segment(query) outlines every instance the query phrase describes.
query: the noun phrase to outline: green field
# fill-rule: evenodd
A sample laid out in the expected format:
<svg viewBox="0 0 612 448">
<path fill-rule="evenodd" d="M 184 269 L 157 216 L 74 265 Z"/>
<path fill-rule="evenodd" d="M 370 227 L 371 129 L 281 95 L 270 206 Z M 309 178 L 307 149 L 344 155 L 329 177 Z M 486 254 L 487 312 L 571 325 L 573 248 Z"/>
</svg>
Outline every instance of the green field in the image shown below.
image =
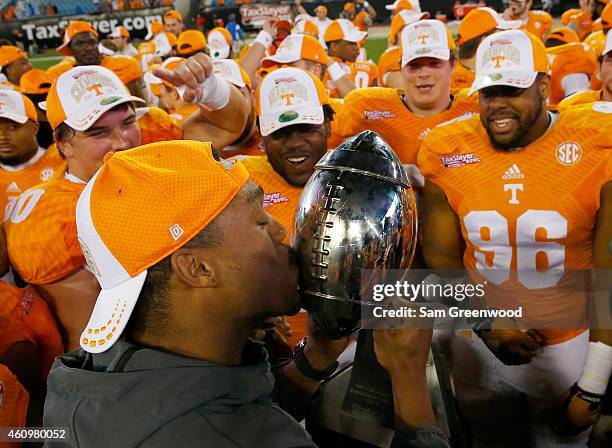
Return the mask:
<svg viewBox="0 0 612 448">
<path fill-rule="evenodd" d="M 34 67 L 40 69 L 45 70 L 51 66 L 61 61 L 63 56 L 58 53 L 54 50 L 48 50 L 47 52 L 31 56 L 30 59 Z M 367 56 L 375 62 L 377 62 L 380 55 L 387 47 L 387 38 L 371 38 L 366 41 Z"/>
</svg>

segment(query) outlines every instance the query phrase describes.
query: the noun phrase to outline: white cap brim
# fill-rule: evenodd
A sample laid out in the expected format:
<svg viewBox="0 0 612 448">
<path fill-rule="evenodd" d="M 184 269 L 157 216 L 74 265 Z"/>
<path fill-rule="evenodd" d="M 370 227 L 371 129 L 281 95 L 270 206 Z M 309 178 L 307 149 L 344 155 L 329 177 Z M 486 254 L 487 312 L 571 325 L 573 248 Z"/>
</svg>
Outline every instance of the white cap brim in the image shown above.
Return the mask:
<svg viewBox="0 0 612 448">
<path fill-rule="evenodd" d="M 5 118 L 18 123 L 20 124 L 24 124 L 28 121 L 28 117 L 23 115 L 12 113 L 6 111 L 2 111 L 1 113 L 0 111 L 0 118 Z"/>
<path fill-rule="evenodd" d="M 420 48 L 416 49 L 412 49 L 406 50 L 406 53 L 402 55 L 402 67 L 410 62 L 419 58 L 433 58 L 448 61 L 450 60 L 450 50 L 447 48 Z"/>
<path fill-rule="evenodd" d="M 515 71 L 517 72 L 493 73 L 479 76 L 477 75 L 470 89 L 469 95 L 471 95 L 475 92 L 481 89 L 492 86 L 507 86 L 525 89 L 530 87 L 534 83 L 538 73 L 536 72 L 525 72 Z"/>
<path fill-rule="evenodd" d="M 397 0 L 391 4 L 385 5 L 385 9 L 391 11 L 395 10 L 401 1 Z"/>
<path fill-rule="evenodd" d="M 324 120 L 323 106 L 306 106 L 296 108 L 293 110 L 286 110 L 263 115 L 259 117 L 259 124 L 261 135 L 265 137 L 285 127 L 300 124 L 322 124 Z"/>
<path fill-rule="evenodd" d="M 505 30 L 510 30 L 519 29 L 523 24 L 521 20 L 504 20 L 499 22 L 496 28 L 498 29 Z"/>
<path fill-rule="evenodd" d="M 141 98 L 129 95 L 121 95 L 116 92 L 113 92 L 102 96 L 95 105 L 88 103 L 78 111 L 72 114 L 64 122 L 77 131 L 85 131 L 91 127 L 105 112 L 119 105 L 130 102 L 145 103 Z"/>
<path fill-rule="evenodd" d="M 265 68 L 275 64 L 286 64 L 295 62 L 301 59 L 299 56 L 291 55 L 286 53 L 280 55 L 276 54 L 271 56 L 266 57 L 262 60 L 261 65 Z M 272 62 L 272 64 L 263 64 L 267 62 Z"/>
<path fill-rule="evenodd" d="M 358 31 L 354 31 L 345 35 L 342 40 L 349 41 L 347 42 L 357 43 L 363 40 L 368 34 L 368 32 Z"/>
<path fill-rule="evenodd" d="M 121 284 L 109 289 L 102 289 L 98 296 L 94 308 L 87 325 L 80 338 L 80 346 L 89 353 L 101 353 L 111 348 L 121 336 L 137 302 L 147 274 L 146 270 Z"/>
</svg>

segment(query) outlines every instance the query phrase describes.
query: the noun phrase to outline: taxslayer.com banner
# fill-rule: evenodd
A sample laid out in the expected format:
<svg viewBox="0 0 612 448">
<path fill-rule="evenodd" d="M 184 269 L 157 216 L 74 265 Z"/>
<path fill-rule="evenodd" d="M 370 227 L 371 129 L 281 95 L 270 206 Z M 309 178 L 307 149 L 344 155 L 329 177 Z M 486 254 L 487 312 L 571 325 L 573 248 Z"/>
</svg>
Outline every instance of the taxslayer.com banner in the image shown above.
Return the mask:
<svg viewBox="0 0 612 448">
<path fill-rule="evenodd" d="M 273 17 L 279 20 L 291 20 L 291 5 L 287 4 L 282 5 L 262 4 L 257 4 L 255 5 L 244 5 L 240 7 L 240 13 L 243 23 L 254 24 L 262 23 L 269 17 Z"/>
<path fill-rule="evenodd" d="M 156 8 L 141 10 L 126 11 L 110 15 L 89 15 L 33 18 L 27 21 L 4 22 L 0 23 L 0 38 L 22 41 L 26 46 L 31 43 L 35 43 L 40 47 L 55 47 L 61 44 L 62 31 L 69 23 L 75 20 L 84 20 L 90 22 L 102 37 L 109 33 L 117 26 L 123 26 L 129 31 L 133 39 L 143 39 L 147 33 L 147 26 L 154 21 L 161 21 L 163 14 L 168 8 Z"/>
</svg>

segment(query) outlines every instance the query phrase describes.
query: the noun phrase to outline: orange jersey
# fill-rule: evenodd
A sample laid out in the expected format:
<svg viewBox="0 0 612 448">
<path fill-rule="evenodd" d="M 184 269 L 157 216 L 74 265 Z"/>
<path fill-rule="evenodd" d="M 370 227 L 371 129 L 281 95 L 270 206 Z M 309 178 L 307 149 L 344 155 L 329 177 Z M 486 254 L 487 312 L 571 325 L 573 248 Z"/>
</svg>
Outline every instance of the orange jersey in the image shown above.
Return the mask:
<svg viewBox="0 0 612 448">
<path fill-rule="evenodd" d="M 179 125 L 181 124 L 193 114 L 199 110 L 199 106 L 194 104 L 189 104 L 172 112 L 170 115 Z"/>
<path fill-rule="evenodd" d="M 7 283 L 0 281 L 0 326 L 1 330 L 0 335 L 0 355 L 8 350 L 13 344 L 24 341 L 32 343 L 37 349 L 42 363 L 41 379 L 45 379 L 55 358 L 63 353 L 63 346 L 58 326 L 45 301 L 31 288 L 21 289 Z"/>
<path fill-rule="evenodd" d="M 592 78 L 598 70 L 598 65 L 595 57 L 593 53 L 585 48 L 581 43 L 571 43 L 549 48 L 548 47 L 547 52 L 550 64 L 551 78 L 551 93 L 549 101 L 549 106 L 556 106 L 566 95 L 562 85 L 562 81 L 565 76 L 572 74 L 585 74 Z"/>
<path fill-rule="evenodd" d="M 457 89 L 470 88 L 475 79 L 475 73 L 468 68 L 463 65 L 459 62 L 457 62 L 454 69 L 451 80 L 451 89 Z"/>
<path fill-rule="evenodd" d="M 76 219 L 76 202 L 86 183 L 77 183 L 65 178 L 66 168 L 63 166 L 58 168 L 52 178 L 46 182 L 38 185 L 20 195 L 12 212 L 5 221 L 5 226 L 8 252 L 11 265 L 27 283 L 35 285 L 52 283 L 61 280 L 86 263 L 77 240 Z"/>
<path fill-rule="evenodd" d="M 113 71 L 124 84 L 129 84 L 136 81 L 142 77 L 142 71 L 138 62 L 135 58 L 128 56 L 103 56 L 99 65 Z M 47 69 L 47 72 L 54 80 L 62 74 L 76 66 L 76 61 L 74 59 L 66 61 L 63 61 Z"/>
<path fill-rule="evenodd" d="M 344 100 L 336 98 L 329 98 L 329 103 L 334 111 L 334 118 L 331 124 L 331 135 L 328 139 L 327 143 L 329 148 L 335 148 L 339 145 L 344 141 L 344 137 L 340 134 L 340 118 L 344 104 Z"/>
<path fill-rule="evenodd" d="M 287 235 L 284 242 L 288 244 L 294 216 L 296 209 L 303 187 L 294 186 L 288 183 L 281 175 L 277 173 L 269 162 L 266 156 L 249 156 L 239 158 L 250 174 L 251 180 L 261 186 L 264 192 L 264 208 L 278 221 L 284 226 L 287 231 Z"/>
<path fill-rule="evenodd" d="M 576 287 L 572 270 L 588 270 L 593 268 L 592 245 L 602 186 L 612 180 L 612 133 L 610 127 L 612 108 L 605 102 L 568 109 L 559 115 L 549 131 L 527 147 L 514 151 L 501 151 L 493 148 L 478 115 L 435 128 L 423 141 L 417 162 L 424 176 L 444 191 L 451 207 L 458 217 L 466 246 L 463 257 L 464 268 L 480 274 L 488 281 L 486 297 L 488 305 L 495 308 L 516 309 L 517 303 L 524 308 L 523 317 L 532 322 L 546 323 L 541 331 L 549 343 L 557 343 L 571 338 L 583 331 L 585 321 L 579 321 L 589 295 L 583 285 Z"/>
<path fill-rule="evenodd" d="M 576 32 L 577 32 L 580 39 L 581 41 L 592 32 L 592 28 L 593 22 L 592 18 L 591 13 L 585 10 L 577 8 L 573 8 L 566 11 L 562 14 L 561 19 L 563 25 L 566 26 L 573 24 L 577 28 Z"/>
<path fill-rule="evenodd" d="M 596 31 L 592 33 L 586 37 L 583 43 L 598 57 L 602 55 L 605 45 L 606 35 L 601 31 Z"/>
<path fill-rule="evenodd" d="M 441 123 L 466 114 L 476 112 L 478 108 L 478 103 L 475 97 L 467 97 L 467 90 L 460 90 L 454 98 L 450 107 L 445 111 L 439 114 L 431 116 L 420 116 L 411 112 L 403 101 L 403 91 L 387 88 L 371 88 L 352 91 L 344 100 L 344 105 L 340 118 L 340 133 L 346 138 L 365 130 L 371 130 L 380 134 L 396 153 L 402 164 L 409 165 L 415 165 L 417 161 L 418 148 L 422 139 L 434 127 Z M 411 179 L 418 183 L 419 174 Z"/>
<path fill-rule="evenodd" d="M 564 99 L 558 104 L 557 109 L 558 111 L 562 111 L 569 107 L 602 101 L 602 90 L 589 90 L 587 91 L 579 92 L 568 97 Z"/>
<path fill-rule="evenodd" d="M 9 212 L 19 195 L 31 187 L 47 180 L 52 176 L 54 172 L 63 162 L 54 145 L 48 149 L 39 148 L 38 152 L 27 162 L 19 166 L 12 166 L 0 165 L 0 210 L 3 210 L 5 215 Z"/>
<path fill-rule="evenodd" d="M 401 56 L 401 48 L 398 46 L 393 46 L 386 49 L 381 55 L 378 62 L 378 85 L 382 87 L 387 87 L 386 79 L 386 75 L 390 72 L 396 71 L 399 72 L 401 68 L 400 66 Z"/>
<path fill-rule="evenodd" d="M 137 108 L 137 122 L 141 131 L 141 145 L 162 141 L 177 140 L 182 139 L 182 128 L 172 117 L 163 110 L 155 107 Z"/>
<path fill-rule="evenodd" d="M 553 20 L 550 14 L 544 11 L 534 10 L 528 12 L 528 17 L 526 22 L 521 28 L 537 36 L 542 40 L 546 34 L 551 28 L 553 24 Z"/>
<path fill-rule="evenodd" d="M 376 65 L 370 62 L 345 62 L 335 57 L 329 57 L 334 61 L 338 62 L 348 77 L 355 85 L 357 89 L 373 86 L 377 80 L 378 72 Z M 335 86 L 335 83 L 326 71 L 323 82 L 326 87 L 329 96 L 336 98 L 340 96 Z"/>
</svg>

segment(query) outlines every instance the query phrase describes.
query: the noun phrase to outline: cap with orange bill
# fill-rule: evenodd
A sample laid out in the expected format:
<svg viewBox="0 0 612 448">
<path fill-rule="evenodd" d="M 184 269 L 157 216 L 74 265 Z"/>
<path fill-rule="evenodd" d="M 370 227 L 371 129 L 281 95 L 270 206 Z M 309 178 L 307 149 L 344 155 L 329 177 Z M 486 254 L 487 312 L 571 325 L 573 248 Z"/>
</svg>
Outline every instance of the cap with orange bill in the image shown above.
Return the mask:
<svg viewBox="0 0 612 448">
<path fill-rule="evenodd" d="M 113 71 L 100 66 L 81 66 L 75 67 L 60 75 L 53 83 L 48 93 L 46 102 L 38 104 L 46 111 L 47 118 L 52 129 L 56 129 L 61 123 L 65 123 L 72 128 L 78 131 L 84 131 L 88 129 L 107 111 L 121 104 L 130 102 L 145 103 L 142 99 L 131 95 L 129 91 Z"/>
<path fill-rule="evenodd" d="M 264 58 L 261 63 L 262 68 L 268 68 L 274 65 L 279 65 L 288 64 L 302 60 L 306 60 L 314 62 L 318 62 L 326 66 L 328 65 L 328 60 L 326 52 L 322 44 L 316 38 L 302 34 L 293 34 L 286 37 L 280 45 L 274 55 Z"/>
<path fill-rule="evenodd" d="M 428 19 L 431 15 L 427 12 L 423 12 L 419 13 L 411 10 L 405 9 L 400 11 L 395 15 L 391 21 L 389 36 L 389 41 L 393 46 L 400 31 L 406 26 L 410 24 L 424 19 Z"/>
<path fill-rule="evenodd" d="M 401 33 L 400 44 L 402 51 L 402 67 L 415 59 L 426 57 L 448 61 L 455 48 L 455 44 L 450 31 L 442 21 L 429 19 L 415 22 L 406 26 Z"/>
<path fill-rule="evenodd" d="M 324 35 L 324 39 L 326 43 L 340 40 L 344 40 L 349 42 L 356 43 L 360 42 L 366 37 L 368 33 L 359 30 L 351 21 L 344 19 L 337 19 L 332 21 L 325 31 Z"/>
<path fill-rule="evenodd" d="M 19 48 L 15 46 L 9 45 L 0 46 L 0 68 L 8 65 L 23 58 L 27 58 L 28 54 Z"/>
<path fill-rule="evenodd" d="M 122 26 L 118 26 L 120 27 L 115 27 L 112 32 L 107 36 L 112 39 L 121 38 L 129 38 L 130 34 L 128 30 L 124 27 Z"/>
<path fill-rule="evenodd" d="M 79 242 L 88 265 L 101 286 L 93 311 L 80 339 L 80 345 L 86 352 L 99 353 L 109 350 L 120 337 L 138 300 L 149 268 L 181 248 L 197 235 L 224 211 L 248 181 L 249 173 L 238 160 L 232 164 L 215 160 L 210 143 L 182 140 L 153 143 L 126 151 L 107 154 L 104 164 L 83 190 L 76 207 L 76 223 Z M 159 208 L 160 199 L 166 206 Z"/>
<path fill-rule="evenodd" d="M 460 46 L 471 40 L 496 30 L 518 29 L 522 24 L 520 20 L 508 21 L 503 19 L 494 9 L 487 7 L 482 7 L 470 11 L 461 21 L 457 30 L 457 44 Z"/>
<path fill-rule="evenodd" d="M 47 94 L 50 89 L 54 79 L 45 71 L 39 69 L 33 68 L 21 76 L 20 81 L 20 86 L 21 92 L 27 95 L 38 95 Z"/>
<path fill-rule="evenodd" d="M 13 90 L 0 90 L 0 118 L 4 118 L 21 124 L 25 124 L 29 120 L 37 122 L 37 113 L 34 105 L 31 100 L 21 93 Z"/>
<path fill-rule="evenodd" d="M 201 31 L 195 30 L 187 30 L 182 32 L 179 36 L 177 40 L 177 50 L 180 55 L 184 55 L 196 52 L 205 49 L 207 44 L 206 39 L 204 35 Z"/>
<path fill-rule="evenodd" d="M 74 21 L 69 24 L 64 33 L 63 42 L 61 46 L 57 48 L 57 51 L 66 56 L 71 56 L 72 54 L 69 48 L 69 43 L 73 37 L 79 34 L 88 32 L 93 34 L 97 40 L 99 36 L 97 32 L 93 26 L 89 22 L 83 21 Z"/>
<path fill-rule="evenodd" d="M 145 40 L 149 40 L 164 30 L 164 26 L 162 22 L 156 21 L 152 22 L 148 25 L 148 32 L 146 36 L 145 35 Z"/>
<path fill-rule="evenodd" d="M 576 43 L 580 42 L 579 36 L 575 31 L 570 28 L 566 27 L 562 27 L 552 30 L 547 36 L 546 40 L 551 39 L 555 39 L 564 43 Z"/>
<path fill-rule="evenodd" d="M 207 34 L 208 45 L 212 59 L 223 59 L 228 58 L 231 50 L 232 38 L 230 33 L 225 28 L 219 27 L 215 27 Z"/>
<path fill-rule="evenodd" d="M 484 39 L 479 46 L 476 55 L 476 77 L 470 91 L 470 95 L 478 90 L 491 86 L 508 86 L 520 88 L 529 88 L 536 80 L 538 73 L 548 73 L 549 67 L 547 52 L 541 40 L 527 32 L 519 30 L 508 30 L 491 35 Z"/>
<path fill-rule="evenodd" d="M 170 10 L 165 13 L 164 12 L 163 19 L 165 23 L 168 19 L 173 19 L 182 22 L 183 18 L 181 14 L 181 13 L 176 10 L 172 9 L 174 10 Z"/>
</svg>

